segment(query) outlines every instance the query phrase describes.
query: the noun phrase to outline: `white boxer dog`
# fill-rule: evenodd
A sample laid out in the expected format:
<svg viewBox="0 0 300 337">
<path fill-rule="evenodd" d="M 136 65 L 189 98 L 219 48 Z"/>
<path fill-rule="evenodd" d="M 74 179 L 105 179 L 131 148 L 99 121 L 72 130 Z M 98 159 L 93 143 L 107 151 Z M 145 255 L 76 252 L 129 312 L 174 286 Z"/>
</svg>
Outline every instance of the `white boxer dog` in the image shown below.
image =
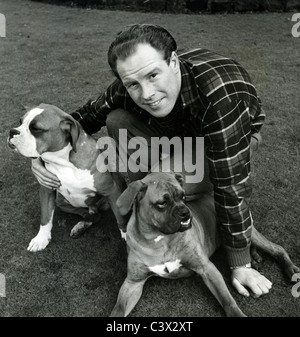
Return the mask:
<svg viewBox="0 0 300 337">
<path fill-rule="evenodd" d="M 22 117 L 20 126 L 11 130 L 8 139 L 8 146 L 27 158 L 40 158 L 45 163 L 45 167 L 59 178 L 61 185 L 58 190 L 61 201 L 60 205 L 63 210 L 82 215 L 85 221 L 80 221 L 71 231 L 71 236 L 76 237 L 93 224 L 99 216 L 99 210 L 107 208 L 108 202 L 113 211 L 120 229 L 124 229 L 125 222 L 116 205 L 116 201 L 122 192 L 120 186 L 114 181 L 110 172 L 100 172 L 96 164 L 98 156 L 102 156 L 96 145 L 96 140 L 85 132 L 79 123 L 69 115 L 53 105 L 43 104 L 30 110 Z M 50 243 L 53 216 L 55 207 L 56 191 L 40 186 L 41 220 L 39 232 L 31 241 L 28 247 L 28 251 L 41 251 Z"/>
</svg>

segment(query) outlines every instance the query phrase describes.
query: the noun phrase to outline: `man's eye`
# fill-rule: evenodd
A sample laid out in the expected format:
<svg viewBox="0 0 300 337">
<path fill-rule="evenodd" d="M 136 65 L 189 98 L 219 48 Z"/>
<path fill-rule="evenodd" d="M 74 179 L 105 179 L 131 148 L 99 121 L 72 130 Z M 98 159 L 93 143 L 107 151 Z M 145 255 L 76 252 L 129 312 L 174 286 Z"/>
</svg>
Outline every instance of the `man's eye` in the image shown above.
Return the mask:
<svg viewBox="0 0 300 337">
<path fill-rule="evenodd" d="M 159 74 L 156 73 L 154 73 L 150 75 L 150 78 L 153 79 Z"/>
<path fill-rule="evenodd" d="M 128 85 L 127 84 L 127 88 L 133 90 L 137 88 L 137 83 L 132 83 Z"/>
</svg>

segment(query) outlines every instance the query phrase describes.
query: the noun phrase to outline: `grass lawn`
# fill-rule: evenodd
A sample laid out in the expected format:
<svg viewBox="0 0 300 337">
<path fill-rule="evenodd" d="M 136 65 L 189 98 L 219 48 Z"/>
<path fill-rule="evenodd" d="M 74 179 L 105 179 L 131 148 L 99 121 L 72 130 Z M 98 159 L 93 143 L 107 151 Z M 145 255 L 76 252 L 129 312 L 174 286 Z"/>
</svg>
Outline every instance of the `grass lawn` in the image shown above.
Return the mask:
<svg viewBox="0 0 300 337">
<path fill-rule="evenodd" d="M 262 99 L 267 118 L 262 134 L 264 141 L 253 163 L 253 184 L 252 213 L 257 228 L 270 239 L 284 246 L 290 254 L 296 264 L 300 265 L 300 208 L 299 165 L 300 125 L 299 108 L 300 38 L 292 38 L 292 13 L 245 14 L 223 15 L 196 15 L 120 12 L 71 8 L 38 3 L 25 0 L 11 0 L 0 3 L 0 12 L 6 15 L 6 38 L 0 38 L 0 104 L 1 108 L 0 139 L 0 185 L 1 195 L 0 212 L 0 272 L 6 276 L 6 297 L 0 297 L 0 316 L 76 316 L 108 316 L 115 303 L 119 289 L 126 275 L 126 251 L 111 213 L 107 212 L 101 225 L 93 227 L 79 239 L 74 240 L 69 237 L 69 232 L 79 218 L 61 213 L 56 214 L 51 244 L 43 251 L 35 254 L 26 250 L 31 239 L 38 232 L 40 214 L 37 182 L 31 173 L 30 161 L 10 151 L 6 145 L 8 130 L 18 124 L 19 119 L 24 113 L 24 107 L 37 105 L 42 102 L 55 104 L 69 113 L 82 105 L 90 98 L 95 98 L 113 79 L 106 61 L 106 52 L 111 41 L 120 28 L 127 24 L 141 22 L 153 23 L 163 25 L 174 35 L 180 48 L 204 47 L 235 58 L 249 71 Z M 198 276 L 174 281 L 152 278 L 146 283 L 141 301 L 130 315 L 135 317 L 176 316 L 224 316 L 224 312 Z M 273 283 L 273 288 L 267 296 L 258 299 L 241 297 L 230 285 L 228 268 L 221 252 L 217 252 L 213 258 L 240 307 L 249 316 L 300 316 L 300 299 L 292 296 L 292 285 L 286 280 L 277 264 L 266 255 L 260 269 Z"/>
</svg>

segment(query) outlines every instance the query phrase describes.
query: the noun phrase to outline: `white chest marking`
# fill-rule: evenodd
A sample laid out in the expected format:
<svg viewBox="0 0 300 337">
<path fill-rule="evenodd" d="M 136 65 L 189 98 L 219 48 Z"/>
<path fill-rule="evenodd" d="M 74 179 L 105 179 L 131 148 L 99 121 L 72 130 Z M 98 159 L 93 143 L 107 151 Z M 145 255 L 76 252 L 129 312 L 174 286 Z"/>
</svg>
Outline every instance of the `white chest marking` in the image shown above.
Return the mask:
<svg viewBox="0 0 300 337">
<path fill-rule="evenodd" d="M 158 236 L 153 240 L 156 242 L 156 243 L 160 241 L 165 237 L 161 235 L 160 235 Z"/>
<path fill-rule="evenodd" d="M 46 168 L 58 177 L 61 183 L 61 185 L 58 191 L 75 207 L 87 207 L 85 201 L 88 197 L 92 197 L 96 195 L 96 190 L 94 184 L 94 180 L 89 170 L 83 170 L 76 167 L 69 161 L 69 153 L 71 150 L 71 145 L 69 144 L 65 148 L 59 151 L 55 152 L 48 152 L 43 154 L 42 158 L 45 162 Z"/>
<path fill-rule="evenodd" d="M 181 261 L 178 259 L 174 260 L 176 261 L 167 262 L 163 264 L 153 266 L 149 267 L 149 270 L 160 276 L 164 276 L 169 274 L 178 269 L 182 266 Z"/>
</svg>

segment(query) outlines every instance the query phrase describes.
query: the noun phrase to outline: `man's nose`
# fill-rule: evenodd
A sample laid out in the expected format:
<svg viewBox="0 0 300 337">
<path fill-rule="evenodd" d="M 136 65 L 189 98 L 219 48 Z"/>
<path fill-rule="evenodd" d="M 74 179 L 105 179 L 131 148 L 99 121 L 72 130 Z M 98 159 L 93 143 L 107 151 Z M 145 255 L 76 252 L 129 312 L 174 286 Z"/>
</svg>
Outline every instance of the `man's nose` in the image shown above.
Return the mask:
<svg viewBox="0 0 300 337">
<path fill-rule="evenodd" d="M 152 85 L 148 83 L 143 85 L 142 86 L 142 98 L 147 101 L 151 100 L 155 93 L 155 91 L 153 85 Z"/>
</svg>

